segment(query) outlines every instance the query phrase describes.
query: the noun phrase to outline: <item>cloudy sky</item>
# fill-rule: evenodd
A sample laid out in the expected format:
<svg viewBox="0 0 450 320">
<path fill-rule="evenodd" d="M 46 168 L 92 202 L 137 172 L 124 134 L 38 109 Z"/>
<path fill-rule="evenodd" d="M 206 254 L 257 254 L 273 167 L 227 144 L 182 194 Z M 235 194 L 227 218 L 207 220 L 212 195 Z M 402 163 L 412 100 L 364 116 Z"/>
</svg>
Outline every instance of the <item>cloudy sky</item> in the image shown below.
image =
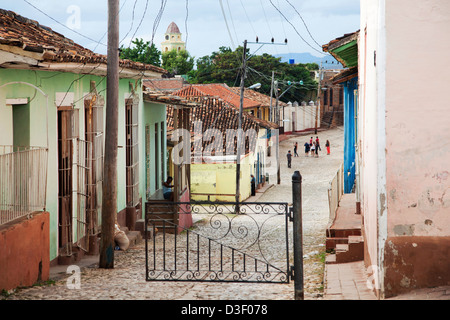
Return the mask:
<svg viewBox="0 0 450 320">
<path fill-rule="evenodd" d="M 325 56 L 320 47 L 333 39 L 359 29 L 359 0 L 120 0 L 120 34 L 121 44 L 128 48 L 132 37 L 149 41 L 153 40 L 159 49 L 165 32 L 172 21 L 177 24 L 187 44 L 187 50 L 196 58 L 211 54 L 222 46 L 234 48 L 243 44 L 244 39 L 254 43 L 257 36 L 260 42 L 271 42 L 272 36 L 276 43 L 283 43 L 287 37 L 288 45 L 269 44 L 265 45 L 249 44 L 250 52 L 260 54 L 264 52 L 271 54 L 279 54 L 308 52 L 319 57 Z M 107 36 L 107 0 L 1 0 L 0 8 L 13 11 L 47 26 L 95 52 L 106 53 Z"/>
</svg>

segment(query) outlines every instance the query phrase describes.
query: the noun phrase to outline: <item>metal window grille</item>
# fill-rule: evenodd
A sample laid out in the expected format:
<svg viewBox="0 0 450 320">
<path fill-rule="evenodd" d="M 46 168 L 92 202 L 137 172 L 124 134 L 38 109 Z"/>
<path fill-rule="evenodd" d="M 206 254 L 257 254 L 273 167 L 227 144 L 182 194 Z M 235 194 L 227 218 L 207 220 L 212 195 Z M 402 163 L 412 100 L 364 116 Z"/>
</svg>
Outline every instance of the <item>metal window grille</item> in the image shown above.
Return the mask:
<svg viewBox="0 0 450 320">
<path fill-rule="evenodd" d="M 138 111 L 139 101 L 137 97 L 133 97 L 133 99 L 127 99 L 126 102 L 126 174 L 127 172 L 126 183 L 127 207 L 133 207 L 139 205 L 139 156 L 138 133 Z"/>
<path fill-rule="evenodd" d="M 44 211 L 46 207 L 46 190 L 47 162 L 48 152 L 47 148 L 39 147 L 24 147 L 0 146 L 0 225 L 4 224 L 38 211 Z"/>
</svg>

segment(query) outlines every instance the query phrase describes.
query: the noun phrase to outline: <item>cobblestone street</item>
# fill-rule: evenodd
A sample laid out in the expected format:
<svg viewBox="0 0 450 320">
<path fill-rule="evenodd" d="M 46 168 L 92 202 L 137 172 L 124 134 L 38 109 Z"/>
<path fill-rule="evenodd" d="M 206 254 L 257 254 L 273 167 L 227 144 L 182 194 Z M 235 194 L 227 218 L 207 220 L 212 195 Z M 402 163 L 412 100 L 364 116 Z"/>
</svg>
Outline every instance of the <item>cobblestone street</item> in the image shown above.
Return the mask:
<svg viewBox="0 0 450 320">
<path fill-rule="evenodd" d="M 51 270 L 51 280 L 48 284 L 29 288 L 21 288 L 7 297 L 8 300 L 294 300 L 294 284 L 292 280 L 289 284 L 245 283 L 173 282 L 161 281 L 149 282 L 145 280 L 145 244 L 143 243 L 122 252 L 116 251 L 114 269 L 98 269 L 96 257 L 90 258 L 91 263 L 81 269 L 81 275 L 78 289 L 70 280 L 74 278 L 62 270 L 59 274 Z M 324 146 L 318 158 L 306 157 L 302 147 L 313 135 L 292 135 L 280 143 L 281 183 L 277 185 L 276 172 L 270 172 L 269 183 L 273 186 L 247 201 L 274 202 L 283 202 L 292 203 L 292 175 L 296 170 L 300 171 L 302 178 L 304 265 L 304 284 L 306 300 L 322 299 L 325 243 L 325 232 L 328 222 L 329 213 L 327 192 L 329 184 L 342 161 L 343 137 L 342 127 L 318 133 L 322 147 L 329 139 L 331 144 L 331 155 L 327 155 Z M 280 225 L 277 219 L 273 219 L 266 230 L 272 230 L 272 237 L 277 238 L 284 237 L 284 228 L 276 228 Z M 279 260 L 280 246 L 271 244 L 264 254 L 267 259 Z M 299 146 L 299 157 L 292 157 L 292 168 L 287 168 L 286 154 L 289 149 L 293 153 L 293 146 L 296 141 Z M 290 241 L 289 246 L 291 251 L 290 256 L 292 261 L 292 223 L 289 224 Z M 198 220 L 199 228 L 205 220 Z"/>
</svg>

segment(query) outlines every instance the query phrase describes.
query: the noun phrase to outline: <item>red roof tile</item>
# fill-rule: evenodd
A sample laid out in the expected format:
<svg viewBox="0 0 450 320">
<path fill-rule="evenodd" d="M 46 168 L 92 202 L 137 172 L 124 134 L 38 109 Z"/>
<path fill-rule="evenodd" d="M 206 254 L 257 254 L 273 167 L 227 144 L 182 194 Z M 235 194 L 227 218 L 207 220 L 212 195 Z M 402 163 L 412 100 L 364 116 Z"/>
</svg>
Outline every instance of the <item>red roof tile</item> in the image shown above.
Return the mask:
<svg viewBox="0 0 450 320">
<path fill-rule="evenodd" d="M 151 91 L 173 91 L 178 90 L 186 86 L 190 86 L 187 84 L 183 78 L 163 78 L 161 79 L 157 79 L 145 80 L 144 79 L 143 84 L 145 88 Z"/>
<path fill-rule="evenodd" d="M 239 109 L 240 105 L 240 95 L 234 92 L 225 84 L 199 84 L 201 85 L 194 84 L 196 85 L 191 85 L 173 93 L 176 95 L 187 97 L 195 97 L 202 96 L 217 97 L 225 101 L 234 107 Z M 258 102 L 248 99 L 244 97 L 243 102 L 243 109 L 259 107 L 261 104 Z"/>
<path fill-rule="evenodd" d="M 245 89 L 244 92 L 244 97 L 259 103 L 263 107 L 269 107 L 270 105 L 270 96 L 268 96 L 259 92 L 249 89 Z M 235 93 L 240 95 L 240 92 L 241 88 L 239 87 L 231 87 L 230 89 Z M 287 104 L 281 101 L 278 102 L 279 106 L 286 106 Z M 274 107 L 275 103 L 275 98 L 273 98 L 272 104 Z"/>
<path fill-rule="evenodd" d="M 71 62 L 89 64 L 107 64 L 107 56 L 95 53 L 90 50 L 83 47 L 49 28 L 39 24 L 38 22 L 21 16 L 12 11 L 0 9 L 0 44 L 21 48 L 22 50 L 42 54 L 39 60 L 45 62 L 56 63 Z M 167 73 L 164 69 L 151 65 L 122 59 L 120 62 L 120 68 L 127 68 L 142 71 L 146 70 L 161 73 Z"/>
</svg>

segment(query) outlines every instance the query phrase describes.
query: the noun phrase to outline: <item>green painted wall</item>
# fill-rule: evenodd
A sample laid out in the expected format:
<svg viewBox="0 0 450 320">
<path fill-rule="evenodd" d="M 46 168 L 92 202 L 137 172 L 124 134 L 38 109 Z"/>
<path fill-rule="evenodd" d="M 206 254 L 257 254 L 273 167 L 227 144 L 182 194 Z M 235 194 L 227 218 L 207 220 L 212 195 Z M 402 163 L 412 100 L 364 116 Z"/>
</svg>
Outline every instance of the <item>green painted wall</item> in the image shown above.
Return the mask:
<svg viewBox="0 0 450 320">
<path fill-rule="evenodd" d="M 25 104 L 21 105 L 17 105 L 12 108 L 13 128 L 13 143 L 14 147 L 23 147 L 30 146 L 30 109 L 29 104 Z"/>
<path fill-rule="evenodd" d="M 85 132 L 84 123 L 84 97 L 90 90 L 90 82 L 95 80 L 97 87 L 97 92 L 105 98 L 104 119 L 104 127 L 106 127 L 106 78 L 97 76 L 83 75 L 68 73 L 40 71 L 0 69 L 0 85 L 17 81 L 25 82 L 38 87 L 48 95 L 48 129 L 47 125 L 47 99 L 34 88 L 21 84 L 9 85 L 0 89 L 0 145 L 13 145 L 13 107 L 5 105 L 5 98 L 29 98 L 29 133 L 23 132 L 29 136 L 29 145 L 47 147 L 47 132 L 49 137 L 47 196 L 46 208 L 50 215 L 50 260 L 56 259 L 58 252 L 58 173 L 57 132 L 57 110 L 55 102 L 57 92 L 69 92 L 74 93 L 75 108 L 79 108 L 79 129 L 80 137 L 84 137 Z M 135 80 L 121 79 L 119 87 L 119 100 L 118 165 L 118 185 L 117 204 L 118 212 L 126 208 L 125 171 L 125 101 L 131 93 L 130 83 L 136 84 Z M 165 106 L 143 104 L 140 81 L 137 86 L 138 93 L 141 98 L 139 108 L 143 120 L 147 123 L 158 121 L 165 121 Z M 141 197 L 145 200 L 145 163 L 143 159 L 145 152 L 144 144 L 140 142 L 140 189 Z M 144 141 L 145 125 L 140 125 L 139 142 Z"/>
</svg>

